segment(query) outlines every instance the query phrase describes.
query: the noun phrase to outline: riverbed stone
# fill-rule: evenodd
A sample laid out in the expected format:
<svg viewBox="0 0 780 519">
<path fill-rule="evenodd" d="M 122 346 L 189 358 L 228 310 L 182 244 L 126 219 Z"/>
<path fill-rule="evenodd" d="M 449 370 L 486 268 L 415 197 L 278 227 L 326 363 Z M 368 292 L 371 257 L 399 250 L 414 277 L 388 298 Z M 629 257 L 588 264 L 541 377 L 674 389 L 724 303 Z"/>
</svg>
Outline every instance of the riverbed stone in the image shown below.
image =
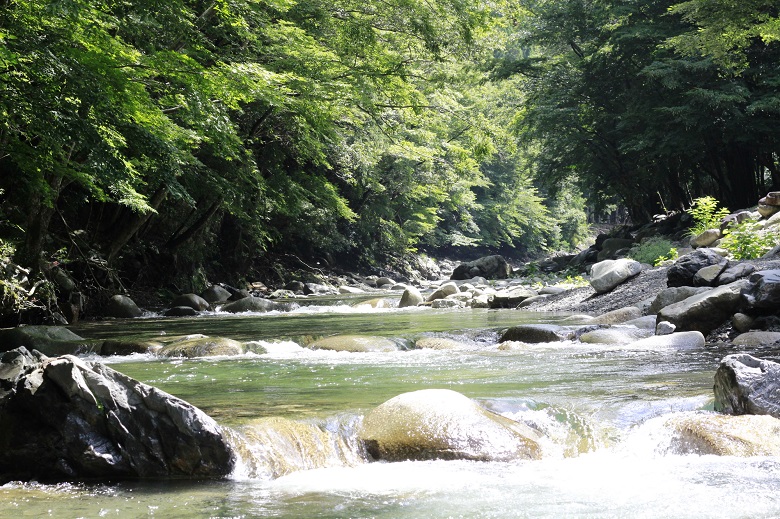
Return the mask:
<svg viewBox="0 0 780 519">
<path fill-rule="evenodd" d="M 756 267 L 749 263 L 740 263 L 736 264 L 731 264 L 717 277 L 717 285 L 723 285 L 731 283 L 740 279 L 747 278 L 755 272 L 756 272 Z"/>
<path fill-rule="evenodd" d="M 416 340 L 415 347 L 419 349 L 448 350 L 454 350 L 465 349 L 469 346 L 467 344 L 456 340 L 444 337 L 423 337 Z"/>
<path fill-rule="evenodd" d="M 123 295 L 115 295 L 110 298 L 105 307 L 104 313 L 107 317 L 126 318 L 136 318 L 142 316 L 142 311 L 130 297 Z"/>
<path fill-rule="evenodd" d="M 597 328 L 581 334 L 579 337 L 580 342 L 592 344 L 628 344 L 643 338 L 653 335 L 653 331 L 626 326 L 619 327 Z"/>
<path fill-rule="evenodd" d="M 718 285 L 718 280 L 720 276 L 728 267 L 728 263 L 721 265 L 712 265 L 702 268 L 694 275 L 693 282 L 694 286 L 701 287 L 712 287 Z"/>
<path fill-rule="evenodd" d="M 456 284 L 451 282 L 448 282 L 443 284 L 437 289 L 427 297 L 426 301 L 431 302 L 438 299 L 442 299 L 450 295 L 455 294 L 459 292 L 459 288 Z"/>
<path fill-rule="evenodd" d="M 4 366 L 7 359 L 16 364 L 11 370 L 0 368 L 0 386 L 7 388 L 0 396 L 0 422 L 4 426 L 0 438 L 0 483 L 15 480 L 59 481 L 84 479 L 193 478 L 202 479 L 228 476 L 235 464 L 233 451 L 216 422 L 189 403 L 124 375 L 100 363 L 90 363 L 70 355 L 32 361 L 20 351 L 12 360 L 4 355 L 0 361 Z"/>
<path fill-rule="evenodd" d="M 764 270 L 753 273 L 749 278 L 749 286 L 745 289 L 743 297 L 746 304 L 750 308 L 776 308 L 780 307 L 780 270 Z"/>
<path fill-rule="evenodd" d="M 503 308 L 515 308 L 524 301 L 532 297 L 538 296 L 537 292 L 529 288 L 522 286 L 499 291 L 489 295 L 488 299 L 490 307 L 494 309 Z"/>
<path fill-rule="evenodd" d="M 614 260 L 605 260 L 593 265 L 591 271 L 590 285 L 598 294 L 609 292 L 627 280 L 639 274 L 642 268 L 640 262 L 626 258 Z"/>
<path fill-rule="evenodd" d="M 441 459 L 452 460 L 458 459 L 484 461 L 507 461 L 521 459 L 538 459 L 541 455 L 540 434 L 528 426 L 488 411 L 462 394 L 446 389 L 426 389 L 399 395 L 378 406 L 365 416 L 359 435 L 373 459 L 392 461 Z"/>
<path fill-rule="evenodd" d="M 466 306 L 466 302 L 455 299 L 448 298 L 442 299 L 436 299 L 430 303 L 431 308 L 436 309 L 464 308 Z"/>
<path fill-rule="evenodd" d="M 684 300 L 691 296 L 700 294 L 708 291 L 712 289 L 711 287 L 701 287 L 684 286 L 678 287 L 665 288 L 658 293 L 653 300 L 648 309 L 649 314 L 657 314 L 663 308 L 670 305 Z"/>
<path fill-rule="evenodd" d="M 525 324 L 511 327 L 503 332 L 498 342 L 505 342 L 509 341 L 529 343 L 534 343 L 557 342 L 569 339 L 572 335 L 571 331 L 561 326 L 546 324 Z"/>
<path fill-rule="evenodd" d="M 634 306 L 630 306 L 617 309 L 598 316 L 591 321 L 594 324 L 619 324 L 630 320 L 637 319 L 642 317 L 642 313 L 640 309 Z"/>
<path fill-rule="evenodd" d="M 177 296 L 171 303 L 171 307 L 186 306 L 198 311 L 208 310 L 210 307 L 209 303 L 203 298 L 193 293 L 188 293 Z"/>
<path fill-rule="evenodd" d="M 668 321 L 676 326 L 677 330 L 684 331 L 698 330 L 706 335 L 716 328 L 738 311 L 742 301 L 741 291 L 748 285 L 748 280 L 740 280 L 728 285 L 721 286 L 700 294 L 692 296 L 684 300 L 662 308 L 658 313 L 658 321 Z"/>
<path fill-rule="evenodd" d="M 722 237 L 720 229 L 708 229 L 690 239 L 690 245 L 695 248 L 704 247 L 708 247 L 714 243 Z"/>
<path fill-rule="evenodd" d="M 742 333 L 750 331 L 756 322 L 755 318 L 749 315 L 740 312 L 736 312 L 732 317 L 731 320 L 733 328 L 738 331 Z"/>
<path fill-rule="evenodd" d="M 270 300 L 253 296 L 249 296 L 229 303 L 221 307 L 221 311 L 231 313 L 254 312 L 267 312 L 280 309 L 279 304 Z"/>
<path fill-rule="evenodd" d="M 780 419 L 780 364 L 772 361 L 760 359 L 746 353 L 728 355 L 723 358 L 715 374 L 714 392 L 715 396 L 714 410 L 725 413 L 738 415 L 747 414 L 767 414 Z"/>
<path fill-rule="evenodd" d="M 780 341 L 780 332 L 764 331 L 748 331 L 739 335 L 732 340 L 732 344 L 739 346 L 753 346 L 770 345 Z"/>
<path fill-rule="evenodd" d="M 215 356 L 230 356 L 244 354 L 244 348 L 242 343 L 234 340 L 222 337 L 195 337 L 171 343 L 164 346 L 158 353 L 161 357 L 185 357 L 189 358 Z"/>
<path fill-rule="evenodd" d="M 673 431 L 672 447 L 677 454 L 715 455 L 722 456 L 780 456 L 780 420 L 771 416 L 748 415 L 738 416 L 722 415 L 711 413 L 697 412 L 695 413 L 683 413 L 672 416 L 666 421 L 666 425 Z"/>
<path fill-rule="evenodd" d="M 130 355 L 136 353 L 158 353 L 163 347 L 163 343 L 150 340 L 110 339 L 103 342 L 99 353 L 104 356 L 119 355 Z"/>
<path fill-rule="evenodd" d="M 596 257 L 597 261 L 600 262 L 607 260 L 614 260 L 620 252 L 631 247 L 635 243 L 633 239 L 627 238 L 608 238 L 601 243 L 601 248 Z"/>
<path fill-rule="evenodd" d="M 346 294 L 361 294 L 366 292 L 358 287 L 354 287 L 346 285 L 342 285 L 338 287 L 338 292 L 343 295 Z"/>
<path fill-rule="evenodd" d="M 512 272 L 512 269 L 508 262 L 500 255 L 490 255 L 473 261 L 462 263 L 455 268 L 451 276 L 451 280 L 464 280 L 473 278 L 479 276 L 488 279 L 505 279 L 509 277 Z"/>
<path fill-rule="evenodd" d="M 693 280 L 697 272 L 706 266 L 717 265 L 725 266 L 729 261 L 711 248 L 701 248 L 682 256 L 676 260 L 674 264 L 670 266 L 667 272 L 667 287 L 695 286 Z"/>
<path fill-rule="evenodd" d="M 676 331 L 676 326 L 668 321 L 661 321 L 657 323 L 655 333 L 660 336 L 663 335 L 668 335 Z"/>
<path fill-rule="evenodd" d="M 199 315 L 199 312 L 193 308 L 189 306 L 174 306 L 163 311 L 161 315 L 168 317 L 181 317 L 194 316 Z"/>
<path fill-rule="evenodd" d="M 316 349 L 349 352 L 387 352 L 399 350 L 398 344 L 392 340 L 384 337 L 360 335 L 336 335 L 317 340 L 308 345 L 312 349 Z"/>
</svg>

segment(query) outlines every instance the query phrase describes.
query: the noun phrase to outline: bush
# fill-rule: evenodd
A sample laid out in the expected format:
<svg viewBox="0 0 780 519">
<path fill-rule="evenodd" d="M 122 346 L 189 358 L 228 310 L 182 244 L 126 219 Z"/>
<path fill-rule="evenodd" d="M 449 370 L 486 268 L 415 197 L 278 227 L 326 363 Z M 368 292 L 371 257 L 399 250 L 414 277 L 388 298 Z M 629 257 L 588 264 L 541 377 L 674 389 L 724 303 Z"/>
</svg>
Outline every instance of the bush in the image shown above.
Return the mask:
<svg viewBox="0 0 780 519">
<path fill-rule="evenodd" d="M 677 250 L 672 242 L 664 238 L 658 237 L 654 237 L 646 240 L 639 244 L 634 244 L 628 253 L 628 257 L 642 263 L 651 264 L 655 266 L 664 261 L 677 258 Z"/>
<path fill-rule="evenodd" d="M 691 207 L 686 211 L 693 217 L 694 225 L 686 232 L 690 236 L 697 236 L 707 230 L 713 228 L 719 228 L 722 220 L 730 214 L 727 208 L 718 208 L 718 201 L 714 198 L 710 196 L 698 198 L 694 200 Z"/>
<path fill-rule="evenodd" d="M 765 230 L 761 228 L 760 224 L 753 222 L 745 222 L 724 231 L 725 236 L 721 242 L 721 246 L 727 250 L 733 258 L 738 260 L 745 259 L 755 259 L 760 257 L 767 253 L 777 244 L 780 237 L 776 230 Z"/>
</svg>

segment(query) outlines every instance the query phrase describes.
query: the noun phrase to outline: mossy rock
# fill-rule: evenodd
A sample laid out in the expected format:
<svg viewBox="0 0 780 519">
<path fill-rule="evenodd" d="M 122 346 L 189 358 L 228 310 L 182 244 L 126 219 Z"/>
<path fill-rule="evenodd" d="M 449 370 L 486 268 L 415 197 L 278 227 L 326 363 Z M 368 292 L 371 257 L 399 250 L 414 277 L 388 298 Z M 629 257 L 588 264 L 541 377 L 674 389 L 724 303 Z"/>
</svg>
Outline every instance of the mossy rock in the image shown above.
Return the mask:
<svg viewBox="0 0 780 519">
<path fill-rule="evenodd" d="M 13 328 L 0 329 L 0 351 L 8 351 L 23 346 L 32 351 L 33 349 L 51 357 L 69 354 L 99 353 L 102 345 L 100 342 L 88 340 L 81 337 L 64 327 L 56 326 L 32 325 Z"/>
<path fill-rule="evenodd" d="M 159 351 L 159 355 L 165 357 L 185 357 L 189 358 L 213 356 L 229 356 L 242 354 L 245 350 L 243 344 L 237 341 L 231 339 L 219 337 L 198 337 L 174 342 L 165 346 Z"/>
</svg>

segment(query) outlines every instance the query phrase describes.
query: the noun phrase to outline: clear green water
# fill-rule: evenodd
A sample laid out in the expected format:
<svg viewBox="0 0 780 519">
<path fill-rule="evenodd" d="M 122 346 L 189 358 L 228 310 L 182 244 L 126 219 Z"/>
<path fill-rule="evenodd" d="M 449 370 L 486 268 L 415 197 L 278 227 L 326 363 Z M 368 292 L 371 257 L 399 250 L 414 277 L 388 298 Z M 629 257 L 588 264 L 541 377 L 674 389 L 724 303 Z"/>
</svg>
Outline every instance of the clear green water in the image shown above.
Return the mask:
<svg viewBox="0 0 780 519">
<path fill-rule="evenodd" d="M 634 351 L 626 348 L 565 343 L 528 346 L 502 352 L 496 343 L 498 329 L 522 322 L 555 322 L 563 317 L 506 311 L 316 311 L 312 309 L 291 314 L 95 323 L 74 330 L 87 338 L 169 335 L 196 333 L 260 342 L 269 350 L 267 354 L 214 359 L 162 360 L 142 356 L 106 359 L 113 368 L 196 404 L 227 428 L 242 431 L 263 417 L 284 417 L 349 437 L 364 413 L 397 394 L 418 389 L 443 388 L 456 390 L 507 416 L 535 421 L 551 438 L 543 460 L 502 463 L 443 461 L 391 463 L 345 463 L 335 459 L 321 468 L 294 471 L 275 480 L 240 470 L 226 481 L 47 485 L 11 484 L 0 487 L 0 517 L 281 517 L 383 517 L 780 517 L 780 459 L 678 455 L 666 450 L 658 419 L 676 412 L 710 408 L 713 376 L 723 351 L 683 352 Z M 466 344 L 465 350 L 415 350 L 386 353 L 342 353 L 310 350 L 299 346 L 307 338 L 338 333 L 362 333 L 410 339 L 429 334 L 458 338 Z"/>
</svg>

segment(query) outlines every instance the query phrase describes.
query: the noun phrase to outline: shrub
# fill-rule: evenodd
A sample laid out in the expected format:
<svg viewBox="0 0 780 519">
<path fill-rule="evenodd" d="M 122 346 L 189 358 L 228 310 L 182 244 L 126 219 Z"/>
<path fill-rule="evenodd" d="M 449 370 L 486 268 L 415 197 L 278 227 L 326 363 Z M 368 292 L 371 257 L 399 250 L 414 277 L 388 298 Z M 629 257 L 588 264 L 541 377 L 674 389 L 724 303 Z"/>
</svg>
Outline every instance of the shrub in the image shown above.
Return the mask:
<svg viewBox="0 0 780 519">
<path fill-rule="evenodd" d="M 642 263 L 653 264 L 655 267 L 663 261 L 677 258 L 677 250 L 672 242 L 664 238 L 658 237 L 652 237 L 639 244 L 634 244 L 628 253 L 628 257 Z"/>
<path fill-rule="evenodd" d="M 733 258 L 738 260 L 759 258 L 768 252 L 777 244 L 780 237 L 776 230 L 765 230 L 761 228 L 760 224 L 753 222 L 744 222 L 740 224 L 724 231 L 725 236 L 721 242 L 721 246 L 727 250 Z"/>
<path fill-rule="evenodd" d="M 719 228 L 722 219 L 730 214 L 727 208 L 718 208 L 718 201 L 714 198 L 710 196 L 698 198 L 694 200 L 691 207 L 687 211 L 693 218 L 695 224 L 686 232 L 690 236 L 697 236 L 708 229 L 715 228 Z"/>
</svg>

